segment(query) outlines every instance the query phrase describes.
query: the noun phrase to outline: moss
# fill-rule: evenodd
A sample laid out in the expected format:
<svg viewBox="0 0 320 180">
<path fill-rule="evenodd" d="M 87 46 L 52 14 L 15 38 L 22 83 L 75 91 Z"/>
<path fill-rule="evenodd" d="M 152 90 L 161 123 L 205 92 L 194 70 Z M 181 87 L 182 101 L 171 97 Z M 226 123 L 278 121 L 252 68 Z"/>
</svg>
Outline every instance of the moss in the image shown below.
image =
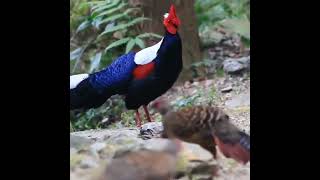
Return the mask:
<svg viewBox="0 0 320 180">
<path fill-rule="evenodd" d="M 123 125 L 127 127 L 135 127 L 135 123 L 134 118 L 135 118 L 134 116 L 134 112 L 132 111 L 128 111 L 121 113 L 121 120 Z"/>
</svg>

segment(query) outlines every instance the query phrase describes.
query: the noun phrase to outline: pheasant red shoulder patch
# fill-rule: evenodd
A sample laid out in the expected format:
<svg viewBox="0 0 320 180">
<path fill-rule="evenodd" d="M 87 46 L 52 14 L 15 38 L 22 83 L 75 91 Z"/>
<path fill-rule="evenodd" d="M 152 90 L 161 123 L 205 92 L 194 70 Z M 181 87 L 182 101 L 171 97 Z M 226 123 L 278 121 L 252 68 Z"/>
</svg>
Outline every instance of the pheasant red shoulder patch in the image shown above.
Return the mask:
<svg viewBox="0 0 320 180">
<path fill-rule="evenodd" d="M 134 69 L 133 73 L 134 79 L 143 79 L 147 77 L 147 76 L 153 72 L 155 65 L 154 61 L 149 63 L 144 65 L 139 65 Z"/>
</svg>

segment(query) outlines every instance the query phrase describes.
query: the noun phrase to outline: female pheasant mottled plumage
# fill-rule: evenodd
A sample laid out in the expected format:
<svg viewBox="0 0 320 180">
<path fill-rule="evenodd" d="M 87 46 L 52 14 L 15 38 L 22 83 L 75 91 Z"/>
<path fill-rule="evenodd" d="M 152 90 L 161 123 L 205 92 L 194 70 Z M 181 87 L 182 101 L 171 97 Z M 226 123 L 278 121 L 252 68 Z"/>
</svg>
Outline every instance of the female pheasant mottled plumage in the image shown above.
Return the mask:
<svg viewBox="0 0 320 180">
<path fill-rule="evenodd" d="M 172 108 L 164 101 L 158 100 L 152 106 L 158 110 L 163 116 L 163 123 L 164 129 L 163 136 L 169 138 L 177 138 L 187 142 L 196 143 L 211 152 L 216 159 L 216 150 L 215 146 L 217 145 L 223 154 L 227 157 L 229 157 L 241 162 L 245 163 L 250 160 L 250 136 L 241 131 L 229 121 L 229 116 L 219 108 L 207 106 L 199 106 L 189 107 L 176 111 L 171 111 Z"/>
</svg>

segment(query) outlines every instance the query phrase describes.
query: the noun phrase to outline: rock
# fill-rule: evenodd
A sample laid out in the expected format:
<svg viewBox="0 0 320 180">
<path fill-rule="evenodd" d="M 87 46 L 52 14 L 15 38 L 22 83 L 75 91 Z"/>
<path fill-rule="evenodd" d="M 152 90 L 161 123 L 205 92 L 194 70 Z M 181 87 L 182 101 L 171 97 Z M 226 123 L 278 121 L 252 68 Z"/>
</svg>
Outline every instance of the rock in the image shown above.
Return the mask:
<svg viewBox="0 0 320 180">
<path fill-rule="evenodd" d="M 213 157 L 212 154 L 197 144 L 188 143 L 184 142 L 185 143 L 182 143 L 184 149 L 184 153 L 190 162 L 191 161 L 195 161 L 206 162 L 212 160 Z"/>
<path fill-rule="evenodd" d="M 96 160 L 89 156 L 85 157 L 85 158 L 81 160 L 80 167 L 81 168 L 85 169 L 89 168 L 93 168 L 98 167 L 98 164 Z"/>
<path fill-rule="evenodd" d="M 232 74 L 238 73 L 245 70 L 250 70 L 250 56 L 246 57 L 244 57 L 235 59 L 231 58 L 227 59 L 223 62 L 223 68 L 225 72 Z"/>
<path fill-rule="evenodd" d="M 143 139 L 149 139 L 155 137 L 160 137 L 162 132 L 163 132 L 163 126 L 161 122 L 148 122 L 150 123 L 146 123 L 142 125 L 140 132 L 140 134 Z"/>
<path fill-rule="evenodd" d="M 136 143 L 134 142 L 142 140 L 140 139 L 139 138 L 139 130 L 135 128 L 136 129 L 126 129 L 112 130 L 111 133 L 113 133 L 106 138 L 106 143 L 109 144 L 113 144 L 122 145 L 130 143 Z"/>
<path fill-rule="evenodd" d="M 214 81 L 212 80 L 206 80 L 205 82 L 204 80 L 205 87 L 211 87 L 214 83 Z"/>
<path fill-rule="evenodd" d="M 161 138 L 153 138 L 155 139 L 150 139 L 143 141 L 142 140 L 142 144 L 140 146 L 141 149 L 145 149 L 158 151 L 162 151 L 166 149 L 168 144 L 169 142 L 170 144 L 170 140 L 169 139 Z"/>
<path fill-rule="evenodd" d="M 248 93 L 242 93 L 237 96 L 233 97 L 232 99 L 225 102 L 226 107 L 230 108 L 232 108 L 230 109 L 235 108 L 243 106 L 250 106 L 250 92 L 246 92 Z"/>
<path fill-rule="evenodd" d="M 70 155 L 77 153 L 77 149 L 75 148 L 70 147 Z"/>
<path fill-rule="evenodd" d="M 71 133 L 72 135 L 82 137 L 89 139 L 94 142 L 97 141 L 102 141 L 112 139 L 117 139 L 117 136 L 124 137 L 138 136 L 139 132 L 140 131 L 136 128 L 120 128 L 122 129 L 110 130 L 92 130 L 77 132 Z"/>
<path fill-rule="evenodd" d="M 86 137 L 74 135 L 72 134 L 70 134 L 70 148 L 78 149 L 78 150 L 84 147 L 88 146 L 94 142 L 95 141 L 93 141 L 90 139 Z"/>
<path fill-rule="evenodd" d="M 222 93 L 226 93 L 232 91 L 232 86 L 228 86 L 222 89 L 221 90 Z"/>
<path fill-rule="evenodd" d="M 234 46 L 232 40 L 230 39 L 225 41 L 222 43 L 222 44 L 226 46 L 230 46 L 230 47 Z"/>
<path fill-rule="evenodd" d="M 209 48 L 208 53 L 210 59 L 215 59 L 216 55 L 216 52 L 212 50 L 214 49 L 210 49 Z"/>
<path fill-rule="evenodd" d="M 93 144 L 90 146 L 90 148 L 93 152 L 94 151 L 98 152 L 102 150 L 102 149 L 106 147 L 106 145 L 107 144 L 98 142 Z"/>
<path fill-rule="evenodd" d="M 207 29 L 200 33 L 199 38 L 200 36 L 200 40 L 201 46 L 205 48 L 205 47 L 209 47 L 216 44 L 220 43 L 224 38 L 224 35 L 216 31 L 212 28 L 207 28 Z"/>
</svg>

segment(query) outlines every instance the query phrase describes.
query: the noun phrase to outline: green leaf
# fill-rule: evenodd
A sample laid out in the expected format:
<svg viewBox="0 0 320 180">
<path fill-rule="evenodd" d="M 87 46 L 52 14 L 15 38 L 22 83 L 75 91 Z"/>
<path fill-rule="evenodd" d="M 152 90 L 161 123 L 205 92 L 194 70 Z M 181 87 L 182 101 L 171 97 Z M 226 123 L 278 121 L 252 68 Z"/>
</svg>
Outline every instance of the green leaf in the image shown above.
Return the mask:
<svg viewBox="0 0 320 180">
<path fill-rule="evenodd" d="M 250 39 L 244 38 L 246 37 L 241 37 L 241 41 L 244 45 L 246 47 L 250 47 Z"/>
<path fill-rule="evenodd" d="M 97 5 L 106 3 L 106 1 L 102 0 L 104 1 L 97 1 L 87 2 L 85 3 L 92 6 L 93 5 Z"/>
<path fill-rule="evenodd" d="M 137 44 L 141 49 L 145 48 L 145 44 L 144 41 L 137 37 L 136 39 L 135 37 L 135 44 Z"/>
<path fill-rule="evenodd" d="M 98 68 L 101 60 L 102 54 L 100 51 L 99 53 L 98 53 L 93 57 L 91 59 L 91 64 L 89 72 L 91 73 L 96 69 Z"/>
<path fill-rule="evenodd" d="M 103 23 L 111 22 L 109 21 L 114 21 L 123 17 L 127 15 L 125 14 L 117 14 L 106 18 L 101 21 L 101 25 Z"/>
<path fill-rule="evenodd" d="M 91 8 L 95 10 L 92 11 L 92 15 L 94 13 L 98 13 L 107 9 L 113 8 L 114 7 L 118 5 L 121 1 L 119 0 L 115 0 L 111 3 L 107 3 L 102 5 L 98 5 L 94 8 L 95 7 Z"/>
<path fill-rule="evenodd" d="M 92 11 L 98 8 L 107 4 L 110 4 L 112 2 L 108 1 L 97 1 L 95 2 L 91 2 L 90 4 L 90 2 L 87 4 L 91 6 L 91 9 Z"/>
<path fill-rule="evenodd" d="M 97 37 L 99 38 L 104 35 L 108 33 L 114 32 L 120 30 L 125 29 L 138 23 L 142 22 L 146 20 L 151 20 L 148 18 L 142 17 L 138 17 L 140 18 L 137 18 L 130 22 L 124 24 L 120 24 L 116 26 L 114 26 L 110 28 L 108 28 Z"/>
<path fill-rule="evenodd" d="M 84 48 L 82 47 L 80 47 L 76 49 L 70 53 L 70 61 L 78 59 L 81 55 L 82 53 Z"/>
<path fill-rule="evenodd" d="M 70 60 L 74 59 L 76 60 L 74 65 L 73 68 L 72 73 L 74 73 L 76 69 L 77 68 L 79 63 L 80 63 L 81 57 L 85 50 L 86 50 L 90 43 L 87 44 L 82 47 L 78 48 L 72 52 L 70 54 Z"/>
<path fill-rule="evenodd" d="M 118 7 L 114 8 L 111 9 L 103 12 L 96 16 L 98 17 L 108 15 L 120 10 L 128 4 L 129 3 L 121 3 Z"/>
<path fill-rule="evenodd" d="M 76 31 L 76 33 L 80 33 L 79 32 L 84 30 L 85 29 L 90 26 L 90 22 L 86 20 L 87 21 L 82 22 L 78 27 Z"/>
<path fill-rule="evenodd" d="M 94 19 L 91 24 L 93 25 L 91 26 L 93 26 L 98 29 L 99 29 L 100 23 L 101 25 L 101 19 L 103 18 L 99 17 L 98 18 L 94 18 Z"/>
<path fill-rule="evenodd" d="M 155 37 L 160 39 L 164 37 L 163 36 L 153 33 L 144 33 L 139 35 L 136 37 L 141 38 L 146 38 Z"/>
<path fill-rule="evenodd" d="M 136 42 L 135 39 L 129 39 L 131 40 L 127 43 L 126 48 L 126 52 L 124 53 L 126 53 L 130 52 L 133 48 Z"/>
<path fill-rule="evenodd" d="M 101 25 L 103 23 L 111 22 L 109 21 L 114 21 L 121 18 L 126 16 L 131 12 L 137 9 L 140 9 L 138 8 L 130 8 L 128 9 L 123 13 L 113 15 L 106 18 L 101 21 Z"/>
<path fill-rule="evenodd" d="M 139 8 L 128 8 L 124 13 L 124 14 L 128 14 L 136 10 L 142 10 Z"/>
<path fill-rule="evenodd" d="M 121 39 L 112 43 L 108 46 L 105 48 L 105 52 L 109 50 L 110 49 L 111 49 L 115 47 L 117 47 L 126 43 L 130 40 L 129 36 L 128 38 Z"/>
</svg>

